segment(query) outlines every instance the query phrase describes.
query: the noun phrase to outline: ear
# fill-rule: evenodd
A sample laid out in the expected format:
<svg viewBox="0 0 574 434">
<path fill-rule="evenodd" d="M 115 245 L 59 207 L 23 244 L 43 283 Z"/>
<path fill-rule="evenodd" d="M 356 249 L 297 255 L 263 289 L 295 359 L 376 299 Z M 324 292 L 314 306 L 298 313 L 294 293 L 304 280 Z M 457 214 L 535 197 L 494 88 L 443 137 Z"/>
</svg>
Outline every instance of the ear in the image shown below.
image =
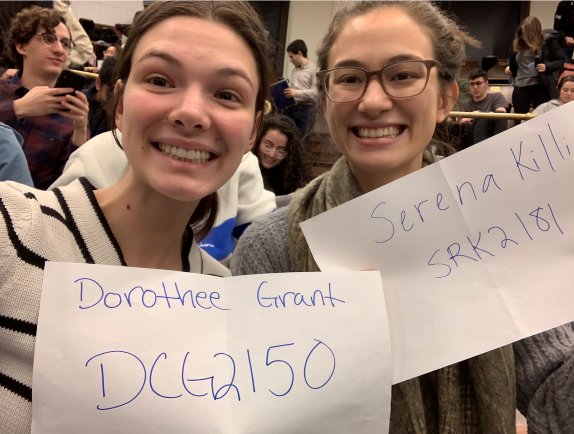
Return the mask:
<svg viewBox="0 0 574 434">
<path fill-rule="evenodd" d="M 440 96 L 437 111 L 436 123 L 441 123 L 445 119 L 452 109 L 455 104 L 457 100 L 459 95 L 459 91 L 458 84 L 455 82 L 447 86 Z"/>
<path fill-rule="evenodd" d="M 15 46 L 18 53 L 23 56 L 26 55 L 26 48 L 27 44 L 23 43 L 16 43 Z"/>
<path fill-rule="evenodd" d="M 254 145 L 255 140 L 257 136 L 258 129 L 262 119 L 262 111 L 258 111 L 255 116 L 254 123 L 249 139 L 244 151 L 244 154 L 248 153 L 252 148 Z"/>
<path fill-rule="evenodd" d="M 115 121 L 117 128 L 120 132 L 123 132 L 123 94 L 122 96 L 118 102 L 115 113 Z M 118 93 L 122 86 L 122 84 L 120 79 L 118 79 L 114 88 L 114 94 L 116 97 Z"/>
<path fill-rule="evenodd" d="M 100 91 L 102 86 L 101 80 L 100 79 L 98 75 L 95 80 L 96 87 L 97 91 Z"/>
</svg>

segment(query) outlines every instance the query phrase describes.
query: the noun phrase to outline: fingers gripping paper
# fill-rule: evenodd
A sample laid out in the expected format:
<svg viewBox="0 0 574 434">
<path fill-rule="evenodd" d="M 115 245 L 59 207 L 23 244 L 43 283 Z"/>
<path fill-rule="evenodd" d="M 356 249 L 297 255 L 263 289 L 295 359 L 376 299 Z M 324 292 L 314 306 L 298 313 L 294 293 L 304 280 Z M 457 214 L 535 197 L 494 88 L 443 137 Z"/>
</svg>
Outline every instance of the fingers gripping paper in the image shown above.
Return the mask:
<svg viewBox="0 0 574 434">
<path fill-rule="evenodd" d="M 314 258 L 322 271 L 372 269 L 381 269 L 390 325 L 393 353 L 393 382 L 397 383 L 474 356 L 526 337 L 574 320 L 574 270 L 572 266 L 574 254 L 574 123 L 574 104 L 569 104 L 539 117 L 305 222 L 301 226 Z"/>
<path fill-rule="evenodd" d="M 390 341 L 379 272 L 295 273 L 222 278 L 169 271 L 80 264 L 46 263 L 34 364 L 32 433 L 170 433 L 181 432 L 206 433 L 276 433 L 315 432 L 344 433 L 355 432 L 379 434 L 388 432 L 390 408 L 391 369 Z"/>
</svg>

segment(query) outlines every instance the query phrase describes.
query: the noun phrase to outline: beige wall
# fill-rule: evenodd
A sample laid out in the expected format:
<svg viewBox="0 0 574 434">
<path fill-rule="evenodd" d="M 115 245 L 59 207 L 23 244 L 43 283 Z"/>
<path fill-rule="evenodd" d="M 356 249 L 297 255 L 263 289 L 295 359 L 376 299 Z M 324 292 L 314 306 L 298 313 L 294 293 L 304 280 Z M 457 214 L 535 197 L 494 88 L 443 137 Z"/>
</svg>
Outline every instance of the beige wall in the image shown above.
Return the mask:
<svg viewBox="0 0 574 434">
<path fill-rule="evenodd" d="M 551 1 L 530 1 L 530 16 L 534 16 L 538 18 L 541 22 L 543 29 L 549 29 L 553 28 L 554 22 L 554 17 L 557 6 L 560 1 L 549 0 Z"/>
<path fill-rule="evenodd" d="M 331 1 L 290 1 L 289 14 L 286 41 L 286 46 L 294 40 L 299 39 L 304 40 L 308 48 L 308 57 L 314 63 L 316 63 L 316 49 L 329 25 L 331 21 L 337 2 Z M 288 61 L 290 60 L 286 52 L 283 71 L 284 78 L 290 78 L 293 65 Z"/>
<path fill-rule="evenodd" d="M 143 10 L 143 1 L 76 1 L 72 0 L 70 6 L 76 19 L 84 18 L 93 20 L 95 23 L 104 24 L 112 26 L 119 23 L 124 24 L 130 24 L 136 11 Z"/>
</svg>

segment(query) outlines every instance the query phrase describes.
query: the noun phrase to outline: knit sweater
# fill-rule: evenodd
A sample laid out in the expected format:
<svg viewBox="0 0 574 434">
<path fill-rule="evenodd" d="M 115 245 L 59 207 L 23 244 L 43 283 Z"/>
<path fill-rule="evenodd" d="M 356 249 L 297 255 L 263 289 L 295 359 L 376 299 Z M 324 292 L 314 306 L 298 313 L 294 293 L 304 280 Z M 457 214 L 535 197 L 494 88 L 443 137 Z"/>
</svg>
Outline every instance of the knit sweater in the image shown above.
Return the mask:
<svg viewBox="0 0 574 434">
<path fill-rule="evenodd" d="M 574 405 L 572 400 L 574 396 L 574 322 L 514 343 L 518 409 L 527 417 L 529 434 L 574 434 Z M 288 208 L 282 208 L 274 213 L 256 220 L 245 232 L 239 242 L 229 267 L 233 275 L 242 275 L 291 272 L 290 252 L 288 242 Z"/>
<path fill-rule="evenodd" d="M 91 184 L 83 178 L 65 187 L 48 192 L 38 190 L 12 182 L 0 183 L 0 433 L 21 434 L 29 433 L 31 429 L 32 372 L 37 324 L 45 261 L 92 263 L 107 265 L 126 265 L 121 249 L 97 202 Z M 220 276 L 229 276 L 229 271 L 200 249 L 190 233 L 182 252 L 183 271 Z"/>
<path fill-rule="evenodd" d="M 235 242 L 254 219 L 263 215 L 270 213 L 276 209 L 275 194 L 264 189 L 262 178 L 257 157 L 249 152 L 243 156 L 240 166 L 230 180 L 218 190 L 219 202 L 219 208 L 215 225 L 199 246 L 224 265 L 228 264 L 235 246 Z M 111 132 L 106 132 L 93 138 L 72 154 L 66 165 L 62 174 L 49 189 L 66 185 L 80 177 L 86 177 L 90 183 L 98 189 L 108 187 L 116 183 L 127 169 L 127 159 L 124 152 L 116 143 Z M 118 136 L 121 142 L 121 134 L 118 130 Z"/>
</svg>

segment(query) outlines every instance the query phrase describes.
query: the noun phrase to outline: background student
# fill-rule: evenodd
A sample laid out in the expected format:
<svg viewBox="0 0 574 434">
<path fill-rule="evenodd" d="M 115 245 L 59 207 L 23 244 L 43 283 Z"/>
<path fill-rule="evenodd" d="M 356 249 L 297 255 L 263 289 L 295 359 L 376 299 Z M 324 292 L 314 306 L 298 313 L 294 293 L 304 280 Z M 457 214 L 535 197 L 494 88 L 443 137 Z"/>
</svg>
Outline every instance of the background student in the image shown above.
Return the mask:
<svg viewBox="0 0 574 434">
<path fill-rule="evenodd" d="M 271 191 L 277 196 L 287 195 L 304 186 L 310 181 L 310 162 L 308 153 L 303 145 L 299 131 L 293 121 L 284 115 L 269 115 L 264 118 L 261 126 L 252 152 L 257 156 L 264 183 L 265 189 Z"/>
<path fill-rule="evenodd" d="M 540 21 L 535 17 L 528 17 L 523 20 L 518 29 L 512 46 L 509 63 L 505 70 L 507 74 L 514 76 L 514 88 L 512 96 L 512 101 L 515 113 L 528 113 L 531 105 L 535 109 L 541 104 L 547 102 L 558 95 L 554 73 L 562 68 L 565 62 L 564 53 L 558 42 L 558 32 L 554 30 L 545 30 L 543 33 Z"/>
</svg>

